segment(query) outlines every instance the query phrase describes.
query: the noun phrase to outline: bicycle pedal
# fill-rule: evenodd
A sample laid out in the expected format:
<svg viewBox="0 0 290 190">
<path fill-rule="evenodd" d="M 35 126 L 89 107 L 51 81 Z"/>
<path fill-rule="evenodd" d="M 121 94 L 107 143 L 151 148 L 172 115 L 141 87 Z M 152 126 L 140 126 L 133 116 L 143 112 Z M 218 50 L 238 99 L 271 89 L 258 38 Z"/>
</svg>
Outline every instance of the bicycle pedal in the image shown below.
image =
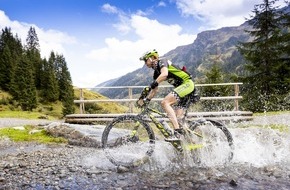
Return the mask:
<svg viewBox="0 0 290 190">
<path fill-rule="evenodd" d="M 134 137 L 130 137 L 129 136 L 128 141 L 135 143 L 139 141 L 139 137 L 137 136 L 132 136 Z"/>
<path fill-rule="evenodd" d="M 177 143 L 182 141 L 180 140 L 182 139 L 166 139 L 165 137 L 164 141 L 172 143 L 177 142 Z"/>
</svg>

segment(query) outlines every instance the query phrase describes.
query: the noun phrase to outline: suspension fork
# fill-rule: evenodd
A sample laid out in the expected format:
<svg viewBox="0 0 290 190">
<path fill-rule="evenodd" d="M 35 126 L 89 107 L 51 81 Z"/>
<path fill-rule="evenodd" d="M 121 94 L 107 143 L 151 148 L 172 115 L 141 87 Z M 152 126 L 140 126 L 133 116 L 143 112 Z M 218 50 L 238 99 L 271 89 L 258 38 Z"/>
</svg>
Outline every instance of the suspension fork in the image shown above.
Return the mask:
<svg viewBox="0 0 290 190">
<path fill-rule="evenodd" d="M 141 125 L 140 121 L 136 121 L 134 126 L 133 129 L 129 135 L 130 138 L 132 138 L 136 136 L 138 130 Z M 142 119 L 142 114 L 138 115 L 140 118 L 141 121 Z"/>
</svg>

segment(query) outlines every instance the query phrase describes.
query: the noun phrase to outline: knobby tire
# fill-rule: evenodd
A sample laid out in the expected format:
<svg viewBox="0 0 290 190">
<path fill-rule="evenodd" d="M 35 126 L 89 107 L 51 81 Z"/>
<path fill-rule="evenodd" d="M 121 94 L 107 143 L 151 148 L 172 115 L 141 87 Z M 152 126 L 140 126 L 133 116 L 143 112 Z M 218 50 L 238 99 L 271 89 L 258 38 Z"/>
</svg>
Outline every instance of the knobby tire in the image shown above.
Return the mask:
<svg viewBox="0 0 290 190">
<path fill-rule="evenodd" d="M 200 155 L 198 155 L 199 159 L 208 159 L 208 160 L 204 162 L 209 162 L 219 157 L 222 161 L 223 163 L 226 162 L 231 161 L 233 158 L 233 153 L 234 149 L 233 138 L 230 132 L 224 124 L 218 121 L 210 119 L 206 119 L 202 122 L 195 122 L 195 121 L 190 124 L 190 129 L 196 133 L 197 134 L 199 134 L 203 137 L 199 137 L 199 135 L 194 135 L 197 142 L 198 143 L 205 144 L 205 147 L 199 149 Z"/>
<path fill-rule="evenodd" d="M 132 115 L 124 115 L 116 118 L 106 126 L 102 135 L 102 148 L 104 149 L 106 156 L 110 161 L 112 163 L 117 166 L 134 167 L 138 166 L 146 162 L 152 154 L 154 150 L 155 141 L 155 137 L 152 128 L 148 124 L 148 123 L 138 116 Z"/>
</svg>

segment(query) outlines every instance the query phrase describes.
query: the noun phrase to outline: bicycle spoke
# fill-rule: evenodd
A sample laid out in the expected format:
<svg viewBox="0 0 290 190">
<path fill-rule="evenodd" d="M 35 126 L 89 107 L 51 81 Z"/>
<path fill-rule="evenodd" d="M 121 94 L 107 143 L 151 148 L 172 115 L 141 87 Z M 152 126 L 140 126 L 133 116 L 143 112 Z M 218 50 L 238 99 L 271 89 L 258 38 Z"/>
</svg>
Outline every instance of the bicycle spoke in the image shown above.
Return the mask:
<svg viewBox="0 0 290 190">
<path fill-rule="evenodd" d="M 151 129 L 147 124 L 142 121 L 139 121 L 139 118 L 134 116 L 122 116 L 115 120 L 105 128 L 102 138 L 103 147 L 107 157 L 112 163 L 118 166 L 120 165 L 129 167 L 136 166 L 143 163 L 147 161 L 149 156 L 152 154 L 154 147 L 154 135 Z"/>
<path fill-rule="evenodd" d="M 192 139 L 195 143 L 197 147 L 201 147 L 202 144 L 202 148 L 198 148 L 194 149 L 195 153 L 198 158 L 200 163 L 210 164 L 223 163 L 227 162 L 233 158 L 233 140 L 231 135 L 227 128 L 220 123 L 211 120 L 207 120 L 206 122 L 199 123 L 195 123 L 191 126 L 192 134 Z"/>
</svg>

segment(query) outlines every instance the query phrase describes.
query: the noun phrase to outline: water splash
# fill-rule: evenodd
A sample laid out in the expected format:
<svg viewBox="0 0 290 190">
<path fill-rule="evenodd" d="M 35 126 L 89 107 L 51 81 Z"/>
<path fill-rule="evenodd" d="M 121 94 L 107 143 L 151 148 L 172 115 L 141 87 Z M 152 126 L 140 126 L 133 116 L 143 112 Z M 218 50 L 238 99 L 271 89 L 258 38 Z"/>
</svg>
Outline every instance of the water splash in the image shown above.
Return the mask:
<svg viewBox="0 0 290 190">
<path fill-rule="evenodd" d="M 255 166 L 259 167 L 271 164 L 282 162 L 286 162 L 290 163 L 290 137 L 289 133 L 281 132 L 277 130 L 254 127 L 250 128 L 240 129 L 232 129 L 231 132 L 235 141 L 235 146 L 234 159 L 233 161 L 237 163 L 249 163 Z"/>
<path fill-rule="evenodd" d="M 87 168 L 96 168 L 102 170 L 113 170 L 115 169 L 115 165 L 112 164 L 107 158 L 104 151 L 99 149 L 91 149 L 89 153 L 85 155 L 82 161 L 83 166 Z"/>
<path fill-rule="evenodd" d="M 242 125 L 251 126 L 246 128 L 241 127 L 241 123 L 233 123 L 227 126 L 232 134 L 234 141 L 234 157 L 232 161 L 233 164 L 249 164 L 258 167 L 262 167 L 270 165 L 281 164 L 289 165 L 290 161 L 290 136 L 289 132 L 282 132 L 268 128 L 261 127 L 261 125 L 278 124 L 282 124 L 290 127 L 290 121 L 288 121 L 289 115 L 281 115 L 278 117 L 272 116 L 268 117 L 257 117 L 254 121 L 242 123 Z M 188 153 L 181 155 L 170 144 L 161 140 L 156 142 L 154 153 L 147 164 L 140 166 L 140 169 L 144 170 L 167 171 L 171 171 L 182 168 L 191 167 L 209 167 L 220 166 L 224 163 L 219 160 L 219 154 L 223 154 L 222 149 L 212 154 L 216 154 L 209 158 L 208 155 L 212 153 L 202 154 L 196 154 Z M 97 152 L 93 153 L 85 158 L 84 161 L 88 167 L 93 166 L 99 168 L 112 170 L 114 167 L 106 157 L 102 150 L 97 150 Z M 260 127 L 254 127 L 258 125 L 259 123 Z"/>
</svg>

